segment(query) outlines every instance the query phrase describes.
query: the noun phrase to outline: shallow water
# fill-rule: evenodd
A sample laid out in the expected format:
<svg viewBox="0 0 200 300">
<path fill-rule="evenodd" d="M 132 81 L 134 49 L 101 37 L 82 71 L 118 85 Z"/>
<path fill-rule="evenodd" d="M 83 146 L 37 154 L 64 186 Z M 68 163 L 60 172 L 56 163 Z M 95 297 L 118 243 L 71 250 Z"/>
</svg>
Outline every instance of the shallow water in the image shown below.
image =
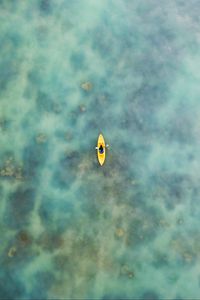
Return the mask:
<svg viewBox="0 0 200 300">
<path fill-rule="evenodd" d="M 197 0 L 185 1 L 126 0 L 22 1 L 0 1 L 0 219 L 0 298 L 41 299 L 123 299 L 196 299 L 200 297 L 200 232 L 199 228 L 200 168 L 200 99 L 200 46 L 199 20 L 200 7 Z M 103 132 L 106 142 L 110 145 L 104 167 L 99 167 L 94 149 L 99 132 Z"/>
</svg>

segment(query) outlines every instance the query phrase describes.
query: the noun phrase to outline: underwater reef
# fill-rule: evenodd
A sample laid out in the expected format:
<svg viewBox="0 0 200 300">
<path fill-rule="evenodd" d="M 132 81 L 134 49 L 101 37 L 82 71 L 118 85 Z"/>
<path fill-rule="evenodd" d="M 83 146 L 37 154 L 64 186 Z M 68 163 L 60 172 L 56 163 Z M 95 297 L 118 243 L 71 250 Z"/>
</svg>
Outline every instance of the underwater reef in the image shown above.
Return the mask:
<svg viewBox="0 0 200 300">
<path fill-rule="evenodd" d="M 0 9 L 0 299 L 199 299 L 200 291 L 200 184 L 200 84 L 200 45 L 199 24 L 200 5 L 198 1 L 176 0 L 172 1 L 140 0 L 76 0 L 72 1 L 56 0 L 32 0 L 28 1 L 0 0 Z M 107 151 L 105 166 L 99 167 L 95 148 L 100 131 L 111 148 Z"/>
</svg>

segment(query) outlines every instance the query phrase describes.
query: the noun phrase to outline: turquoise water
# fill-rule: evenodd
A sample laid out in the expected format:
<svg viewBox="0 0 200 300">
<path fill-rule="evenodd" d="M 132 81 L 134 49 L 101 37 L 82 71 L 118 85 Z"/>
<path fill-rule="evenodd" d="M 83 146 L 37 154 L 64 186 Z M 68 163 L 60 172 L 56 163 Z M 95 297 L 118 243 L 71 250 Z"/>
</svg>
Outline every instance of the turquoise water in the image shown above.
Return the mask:
<svg viewBox="0 0 200 300">
<path fill-rule="evenodd" d="M 0 299 L 196 299 L 200 298 L 200 186 L 200 84 L 200 7 L 198 1 L 176 0 L 172 1 L 140 0 L 70 0 L 17 1 L 5 0 L 0 2 L 0 200 Z M 110 146 L 104 167 L 100 167 L 97 161 L 95 148 L 99 132 L 104 134 L 106 141 Z"/>
</svg>

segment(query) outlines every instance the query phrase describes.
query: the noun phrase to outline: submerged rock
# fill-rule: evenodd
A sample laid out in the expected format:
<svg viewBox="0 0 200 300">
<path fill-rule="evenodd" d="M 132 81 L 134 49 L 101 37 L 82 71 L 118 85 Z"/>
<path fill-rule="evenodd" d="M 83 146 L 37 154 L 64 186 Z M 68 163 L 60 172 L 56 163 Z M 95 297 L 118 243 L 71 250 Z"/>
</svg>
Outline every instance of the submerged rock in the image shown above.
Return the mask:
<svg viewBox="0 0 200 300">
<path fill-rule="evenodd" d="M 80 112 L 85 112 L 86 110 L 86 106 L 84 105 L 80 105 L 79 108 Z"/>
<path fill-rule="evenodd" d="M 130 279 L 135 277 L 135 275 L 134 271 L 130 270 L 128 266 L 126 265 L 122 265 L 120 270 L 120 274 L 123 275 L 128 276 Z"/>
<path fill-rule="evenodd" d="M 89 82 L 85 82 L 81 84 L 81 88 L 86 91 L 90 91 L 92 88 L 93 87 L 91 82 L 87 81 Z"/>
<path fill-rule="evenodd" d="M 8 158 L 5 162 L 3 166 L 0 170 L 0 176 L 5 177 L 5 178 L 8 177 L 12 178 L 21 179 L 23 178 L 22 172 L 22 168 L 18 166 L 16 166 L 16 165 L 13 158 L 11 157 L 12 158 Z"/>
<path fill-rule="evenodd" d="M 45 134 L 41 133 L 39 134 L 38 134 L 36 138 L 36 142 L 39 144 L 45 143 L 47 139 L 47 136 Z"/>
<path fill-rule="evenodd" d="M 135 276 L 134 273 L 135 272 L 129 271 L 128 273 L 128 277 L 131 278 L 133 278 Z"/>
<path fill-rule="evenodd" d="M 14 255 L 15 257 L 15 255 L 17 251 L 16 247 L 14 246 L 13 246 L 9 249 L 8 253 L 8 257 L 12 258 Z"/>
<path fill-rule="evenodd" d="M 17 239 L 21 246 L 26 246 L 31 244 L 31 237 L 28 232 L 27 232 L 23 230 L 19 232 L 17 236 Z"/>
<path fill-rule="evenodd" d="M 123 228 L 117 228 L 115 232 L 115 233 L 117 237 L 121 237 L 124 236 L 124 232 L 125 233 Z"/>
<path fill-rule="evenodd" d="M 180 225 L 182 225 L 184 222 L 183 218 L 178 218 L 177 220 L 177 224 Z"/>
</svg>

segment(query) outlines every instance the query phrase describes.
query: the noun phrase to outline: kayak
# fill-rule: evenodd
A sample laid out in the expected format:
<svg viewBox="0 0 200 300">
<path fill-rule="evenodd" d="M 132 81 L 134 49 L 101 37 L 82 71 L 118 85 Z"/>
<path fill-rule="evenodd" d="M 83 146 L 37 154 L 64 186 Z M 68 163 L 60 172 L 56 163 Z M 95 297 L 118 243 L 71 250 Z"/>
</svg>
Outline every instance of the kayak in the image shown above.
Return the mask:
<svg viewBox="0 0 200 300">
<path fill-rule="evenodd" d="M 106 153 L 106 149 L 105 149 L 106 147 L 104 138 L 102 134 L 99 134 L 98 140 L 97 143 L 97 147 L 98 147 L 97 151 L 97 155 L 99 163 L 102 167 L 103 163 L 104 165 Z M 100 146 L 102 146 L 104 151 L 103 150 L 103 154 L 102 152 L 101 154 L 99 150 Z"/>
</svg>

